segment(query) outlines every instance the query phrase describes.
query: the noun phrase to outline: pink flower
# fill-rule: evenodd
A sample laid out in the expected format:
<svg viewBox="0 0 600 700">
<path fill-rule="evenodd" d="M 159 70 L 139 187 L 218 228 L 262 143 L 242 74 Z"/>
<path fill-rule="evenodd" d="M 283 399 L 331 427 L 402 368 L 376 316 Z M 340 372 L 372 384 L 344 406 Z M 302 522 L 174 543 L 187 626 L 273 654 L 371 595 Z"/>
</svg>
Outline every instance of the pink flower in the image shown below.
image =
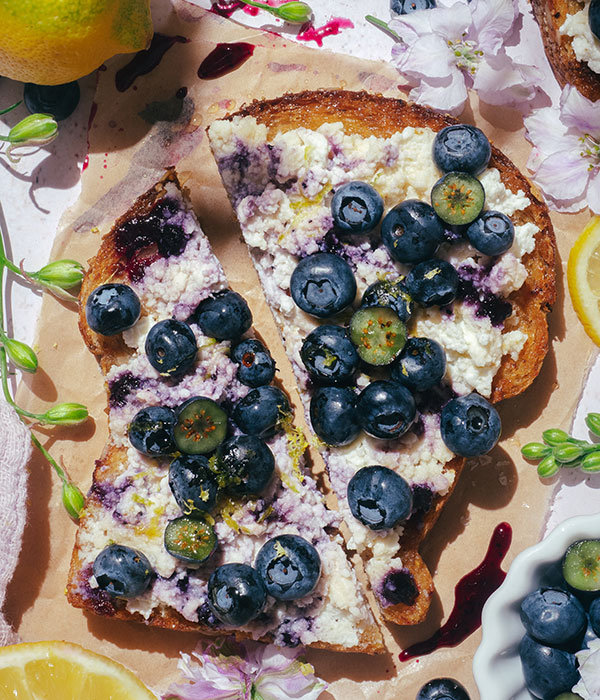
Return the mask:
<svg viewBox="0 0 600 700">
<path fill-rule="evenodd" d="M 388 24 L 401 40 L 392 48 L 393 62 L 414 86 L 409 95 L 412 100 L 454 114 L 460 113 L 467 99 L 467 88 L 473 88 L 485 103 L 496 105 L 516 105 L 533 99 L 542 74 L 533 66 L 518 62 L 509 56 L 505 46 L 517 43 L 520 28 L 519 13 L 516 0 L 473 0 L 469 3 L 464 0 L 438 0 L 437 8 L 416 11 L 406 15 L 397 15 Z"/>
<path fill-rule="evenodd" d="M 573 86 L 566 86 L 563 90 L 560 99 L 559 109 L 549 107 L 537 110 L 524 120 L 527 137 L 534 146 L 527 166 L 533 173 L 533 180 L 543 192 L 551 207 L 562 212 L 573 212 L 583 209 L 587 204 L 594 213 L 600 213 L 600 103 L 594 103 L 583 97 Z"/>
<path fill-rule="evenodd" d="M 197 661 L 193 661 L 189 655 L 183 653 L 178 665 L 188 683 L 172 685 L 162 700 L 316 700 L 327 685 L 315 676 L 312 665 L 298 661 L 300 650 L 284 648 L 252 642 L 237 643 L 227 642 L 218 646 L 213 644 L 203 647 L 201 643 L 192 655 Z"/>
</svg>

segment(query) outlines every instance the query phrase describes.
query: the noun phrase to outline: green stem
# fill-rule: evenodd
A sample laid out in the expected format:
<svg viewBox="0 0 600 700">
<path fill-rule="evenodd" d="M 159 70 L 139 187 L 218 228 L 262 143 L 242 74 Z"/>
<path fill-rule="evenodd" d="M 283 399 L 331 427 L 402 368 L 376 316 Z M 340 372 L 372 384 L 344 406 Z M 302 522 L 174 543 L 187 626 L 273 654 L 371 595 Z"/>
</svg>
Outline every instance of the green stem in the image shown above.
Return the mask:
<svg viewBox="0 0 600 700">
<path fill-rule="evenodd" d="M 264 9 L 271 12 L 276 9 L 264 3 L 257 2 L 254 0 L 241 0 L 243 3 L 253 7 L 256 7 L 260 9 Z"/>
<path fill-rule="evenodd" d="M 34 434 L 30 431 L 32 443 L 34 444 L 53 468 L 63 483 L 69 483 L 69 480 L 65 472 L 40 442 Z"/>
<path fill-rule="evenodd" d="M 17 107 L 22 103 L 22 99 L 5 109 L 0 111 L 0 115 L 3 115 L 11 111 Z"/>
<path fill-rule="evenodd" d="M 387 23 L 382 20 L 371 15 L 366 15 L 365 18 L 368 22 L 387 33 L 396 39 L 400 40 L 400 36 L 389 27 Z"/>
</svg>

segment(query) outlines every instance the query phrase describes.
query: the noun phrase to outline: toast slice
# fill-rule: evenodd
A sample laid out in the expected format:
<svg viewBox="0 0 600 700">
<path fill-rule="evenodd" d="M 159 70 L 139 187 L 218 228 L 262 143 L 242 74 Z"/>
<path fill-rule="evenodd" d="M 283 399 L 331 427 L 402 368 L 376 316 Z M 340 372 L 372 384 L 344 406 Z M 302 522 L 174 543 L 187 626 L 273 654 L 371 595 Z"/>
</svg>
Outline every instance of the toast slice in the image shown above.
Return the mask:
<svg viewBox="0 0 600 700">
<path fill-rule="evenodd" d="M 98 614 L 173 629 L 269 640 L 281 645 L 308 645 L 335 650 L 377 653 L 384 651 L 381 635 L 344 551 L 336 514 L 325 507 L 322 495 L 304 465 L 305 439 L 291 423 L 266 441 L 275 458 L 275 474 L 260 496 L 220 497 L 213 515 L 218 549 L 203 564 L 189 564 L 171 555 L 163 543 L 166 523 L 182 515 L 167 482 L 171 457 L 151 458 L 137 451 L 128 440 L 128 423 L 141 408 L 156 405 L 175 407 L 190 397 L 205 396 L 228 408 L 251 389 L 237 379 L 237 365 L 230 357 L 230 342 L 207 337 L 190 321 L 199 349 L 193 366 L 180 379 L 161 376 L 150 364 L 144 350 L 146 334 L 154 323 L 163 319 L 189 320 L 200 301 L 227 287 L 225 275 L 198 223 L 173 169 L 160 182 L 137 200 L 103 239 L 97 255 L 91 260 L 80 294 L 80 328 L 86 345 L 95 356 L 105 376 L 108 399 L 109 440 L 96 466 L 78 531 L 69 574 L 67 593 L 70 604 Z M 207 584 L 210 573 L 223 563 L 238 562 L 253 565 L 258 550 L 269 538 L 282 534 L 300 535 L 312 543 L 320 554 L 322 573 L 314 591 L 298 600 L 284 601 L 270 598 L 260 615 L 238 630 L 226 627 L 213 615 L 207 603 Z M 112 542 L 143 552 L 155 572 L 148 589 L 133 598 L 114 597 L 99 586 L 91 570 L 98 554 Z M 95 288 L 108 281 L 129 284 L 141 301 L 142 315 L 133 327 L 115 336 L 98 335 L 88 325 L 85 312 L 86 299 Z"/>
<path fill-rule="evenodd" d="M 581 94 L 593 101 L 600 99 L 600 41 L 591 32 L 588 21 L 589 0 L 581 2 L 577 0 L 531 0 L 533 14 L 540 28 L 546 54 L 555 75 L 561 87 L 570 84 L 574 85 Z"/>
<path fill-rule="evenodd" d="M 422 107 L 366 93 L 326 90 L 291 94 L 269 101 L 256 101 L 208 127 L 212 151 L 294 369 L 307 415 L 314 386 L 300 357 L 302 341 L 321 321 L 301 311 L 290 298 L 290 276 L 300 258 L 316 251 L 336 252 L 351 265 L 358 285 L 356 308 L 366 287 L 378 279 L 407 273 L 407 269 L 392 261 L 379 236 L 379 230 L 353 239 L 335 233 L 329 204 L 337 186 L 356 179 L 371 184 L 384 199 L 385 211 L 409 197 L 429 201 L 431 188 L 441 175 L 431 156 L 435 133 L 456 120 Z M 489 208 L 504 211 L 516 226 L 516 243 L 499 260 L 478 254 L 466 241 L 441 246 L 437 256 L 448 260 L 475 285 L 472 295 L 454 303 L 451 311 L 420 309 L 409 321 L 409 335 L 428 336 L 441 343 L 447 355 L 446 396 L 477 391 L 495 402 L 521 393 L 537 376 L 548 348 L 547 313 L 555 299 L 555 240 L 548 212 L 525 178 L 504 154 L 494 147 L 488 168 L 479 176 L 486 191 Z M 401 624 L 413 624 L 424 620 L 434 590 L 432 577 L 417 550 L 448 500 L 466 461 L 446 448 L 439 431 L 440 396 L 420 397 L 420 416 L 410 431 L 397 440 L 385 441 L 363 435 L 347 447 L 320 446 L 326 469 L 350 536 L 347 543 L 364 557 L 366 573 L 385 619 Z M 346 494 L 349 480 L 360 467 L 378 464 L 394 469 L 413 487 L 413 513 L 405 523 L 390 530 L 371 531 L 351 515 Z M 506 320 L 492 323 L 494 304 L 509 304 Z M 325 322 L 346 326 L 351 310 Z M 363 388 L 371 377 L 358 374 L 356 388 Z"/>
</svg>

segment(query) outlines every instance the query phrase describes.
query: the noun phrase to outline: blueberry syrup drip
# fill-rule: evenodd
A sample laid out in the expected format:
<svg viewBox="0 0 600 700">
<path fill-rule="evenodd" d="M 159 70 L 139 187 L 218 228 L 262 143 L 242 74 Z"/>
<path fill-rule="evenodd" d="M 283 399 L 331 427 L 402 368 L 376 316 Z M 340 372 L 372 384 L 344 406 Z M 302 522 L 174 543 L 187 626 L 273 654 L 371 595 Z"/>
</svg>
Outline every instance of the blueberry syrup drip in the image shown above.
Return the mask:
<svg viewBox="0 0 600 700">
<path fill-rule="evenodd" d="M 312 23 L 308 23 L 302 26 L 296 38 L 302 41 L 315 41 L 319 47 L 323 47 L 323 39 L 328 36 L 339 34 L 342 29 L 355 27 L 353 23 L 350 19 L 339 18 L 333 18 L 326 24 L 320 27 L 314 27 Z"/>
<path fill-rule="evenodd" d="M 504 521 L 495 528 L 485 557 L 482 563 L 458 582 L 455 588 L 455 601 L 453 609 L 446 623 L 430 638 L 406 648 L 398 657 L 403 661 L 427 654 L 441 647 L 454 647 L 463 641 L 481 625 L 481 616 L 483 607 L 488 598 L 502 583 L 506 575 L 500 566 L 510 546 L 512 538 L 512 527 Z"/>
<path fill-rule="evenodd" d="M 381 586 L 379 592 L 379 597 L 382 599 L 385 606 L 400 604 L 413 605 L 418 597 L 418 589 L 413 576 L 407 569 L 393 569 L 387 573 Z"/>
<path fill-rule="evenodd" d="M 484 289 L 482 283 L 489 270 L 485 268 L 474 268 L 470 266 L 462 266 L 457 269 L 459 276 L 459 284 L 457 298 L 476 307 L 475 313 L 477 317 L 488 317 L 493 326 L 501 327 L 506 319 L 512 312 L 512 305 L 507 301 Z"/>
<path fill-rule="evenodd" d="M 244 42 L 238 42 L 236 43 L 219 43 L 213 51 L 209 53 L 200 65 L 197 73 L 199 78 L 204 79 L 212 79 L 220 77 L 232 71 L 237 68 L 253 55 L 255 45 Z"/>
<path fill-rule="evenodd" d="M 91 487 L 89 493 L 90 498 L 93 498 L 100 502 L 105 509 L 112 510 L 117 506 L 124 492 L 132 485 L 130 480 L 126 480 L 121 486 L 117 487 L 111 483 L 105 482 L 94 482 Z"/>
<path fill-rule="evenodd" d="M 242 140 L 237 139 L 235 150 L 232 154 L 219 159 L 218 164 L 220 172 L 225 173 L 230 180 L 228 189 L 234 193 L 234 205 L 236 206 L 244 199 L 249 196 L 258 196 L 264 191 L 265 183 L 260 179 L 246 177 L 248 170 L 261 169 L 266 158 L 267 163 L 267 172 L 269 179 L 276 187 L 280 187 L 285 191 L 291 181 L 282 185 L 277 181 L 276 177 L 280 162 L 281 150 L 269 144 L 265 147 L 260 146 L 256 149 L 250 150 Z M 252 208 L 248 213 L 250 214 L 254 212 L 255 205 L 251 202 L 247 205 Z"/>
<path fill-rule="evenodd" d="M 96 614 L 109 617 L 114 616 L 117 610 L 113 599 L 107 592 L 99 588 L 91 588 L 89 581 L 93 574 L 93 566 L 90 564 L 82 570 L 80 579 L 83 598 L 89 603 Z"/>
<path fill-rule="evenodd" d="M 126 404 L 129 396 L 133 391 L 139 389 L 142 385 L 142 379 L 133 375 L 131 372 L 124 372 L 119 378 L 109 382 L 109 404 L 111 408 L 122 407 Z"/>
<path fill-rule="evenodd" d="M 210 10 L 211 12 L 220 16 L 229 18 L 236 10 L 241 9 L 254 17 L 258 14 L 259 9 L 254 7 L 249 6 L 239 0 L 234 0 L 231 2 L 216 0 L 218 1 L 212 3 Z"/>
<path fill-rule="evenodd" d="M 117 71 L 115 78 L 115 86 L 118 91 L 123 92 L 127 90 L 133 84 L 137 77 L 148 74 L 159 65 L 165 53 L 176 43 L 186 43 L 189 41 L 186 37 L 180 36 L 169 36 L 155 32 L 149 47 L 137 53 L 130 62 Z"/>
</svg>

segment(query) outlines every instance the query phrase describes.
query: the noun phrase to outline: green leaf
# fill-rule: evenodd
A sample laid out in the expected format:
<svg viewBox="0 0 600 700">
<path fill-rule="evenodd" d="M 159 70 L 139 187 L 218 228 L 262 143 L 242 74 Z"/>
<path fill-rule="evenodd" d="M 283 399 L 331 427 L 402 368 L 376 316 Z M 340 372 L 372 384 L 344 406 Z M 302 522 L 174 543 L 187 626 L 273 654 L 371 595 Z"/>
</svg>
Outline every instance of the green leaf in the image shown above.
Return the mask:
<svg viewBox="0 0 600 700">
<path fill-rule="evenodd" d="M 32 373 L 36 372 L 38 365 L 37 356 L 31 347 L 20 341 L 11 338 L 7 338 L 2 342 L 10 360 L 20 369 Z"/>
<path fill-rule="evenodd" d="M 552 453 L 555 459 L 562 464 L 569 463 L 582 457 L 584 453 L 584 449 L 580 445 L 576 445 L 571 443 L 563 443 L 553 447 Z"/>
<path fill-rule="evenodd" d="M 592 433 L 600 437 L 600 413 L 590 413 L 586 416 L 585 421 L 587 426 Z"/>
<path fill-rule="evenodd" d="M 71 402 L 67 402 L 58 404 L 51 408 L 39 418 L 41 422 L 57 425 L 76 425 L 86 420 L 89 414 L 87 408 L 82 404 Z"/>
<path fill-rule="evenodd" d="M 523 446 L 521 450 L 521 454 L 528 460 L 541 460 L 552 452 L 552 448 L 548 446 L 541 443 L 535 442 L 531 442 Z"/>
<path fill-rule="evenodd" d="M 547 455 L 538 465 L 537 469 L 538 475 L 542 478 L 548 478 L 553 476 L 559 471 L 560 467 L 552 455 Z"/>
<path fill-rule="evenodd" d="M 569 439 L 569 435 L 565 431 L 558 429 L 549 429 L 544 431 L 542 435 L 544 442 L 548 445 L 554 446 L 563 443 L 567 442 Z"/>
<path fill-rule="evenodd" d="M 62 502 L 70 517 L 77 521 L 80 517 L 84 507 L 85 500 L 83 495 L 79 488 L 70 482 L 64 481 L 62 487 Z"/>
<path fill-rule="evenodd" d="M 580 466 L 583 471 L 590 473 L 592 473 L 600 471 L 600 452 L 593 452 L 586 455 L 581 462 Z"/>
</svg>

